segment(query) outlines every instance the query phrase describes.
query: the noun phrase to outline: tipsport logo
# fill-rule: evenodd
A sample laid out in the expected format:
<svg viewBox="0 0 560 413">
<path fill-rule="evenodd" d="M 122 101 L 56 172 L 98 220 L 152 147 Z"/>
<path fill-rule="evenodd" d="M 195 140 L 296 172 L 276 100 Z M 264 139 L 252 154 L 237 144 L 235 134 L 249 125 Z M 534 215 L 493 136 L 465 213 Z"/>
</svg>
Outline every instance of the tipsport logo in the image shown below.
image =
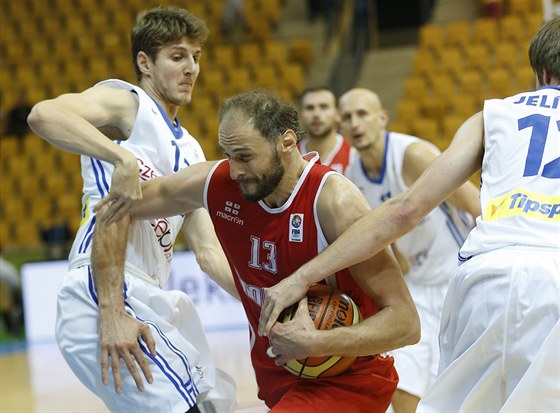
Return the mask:
<svg viewBox="0 0 560 413">
<path fill-rule="evenodd" d="M 547 221 L 560 221 L 560 196 L 551 196 L 529 192 L 522 190 L 515 190 L 501 197 L 491 200 L 486 208 L 483 221 L 491 221 L 513 216 L 523 216 L 535 219 Z"/>
</svg>

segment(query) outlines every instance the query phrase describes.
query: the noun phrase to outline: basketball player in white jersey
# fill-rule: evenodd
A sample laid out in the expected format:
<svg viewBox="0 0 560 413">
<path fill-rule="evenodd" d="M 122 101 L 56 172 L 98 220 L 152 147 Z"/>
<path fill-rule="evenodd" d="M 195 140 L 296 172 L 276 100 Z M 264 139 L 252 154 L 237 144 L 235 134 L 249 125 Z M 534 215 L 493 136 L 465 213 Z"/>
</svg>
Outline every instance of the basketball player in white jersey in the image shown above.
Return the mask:
<svg viewBox="0 0 560 413">
<path fill-rule="evenodd" d="M 201 209 L 186 215 L 148 221 L 131 222 L 124 220 L 108 227 L 98 220 L 93 208 L 108 193 L 118 204 L 126 204 L 141 196 L 139 182 L 175 172 L 205 160 L 200 144 L 180 125 L 177 115 L 179 107 L 188 104 L 200 69 L 199 60 L 208 32 L 204 22 L 181 8 L 156 8 L 140 14 L 132 33 L 132 54 L 139 87 L 120 80 L 106 80 L 79 94 L 65 94 L 35 105 L 28 120 L 33 130 L 55 146 L 81 155 L 83 190 L 82 220 L 69 257 L 70 267 L 59 290 L 56 336 L 60 350 L 77 377 L 114 412 L 169 412 L 232 411 L 235 397 L 235 386 L 230 377 L 214 367 L 202 325 L 190 298 L 182 292 L 164 290 L 169 274 L 175 238 L 182 226 L 202 268 L 223 287 L 235 295 L 232 276 L 206 211 Z"/>
<path fill-rule="evenodd" d="M 301 140 L 298 144 L 299 151 L 303 154 L 313 151 L 318 153 L 322 164 L 329 166 L 334 170 L 340 173 L 344 173 L 348 165 L 355 156 L 355 150 L 347 139 L 344 138 L 342 134 L 338 133 L 338 127 L 339 117 L 336 108 L 336 99 L 332 91 L 325 87 L 313 87 L 303 91 L 299 100 L 299 111 L 301 123 L 306 133 L 306 137 Z"/>
<path fill-rule="evenodd" d="M 410 188 L 389 200 L 357 222 L 320 255 L 274 287 L 268 289 L 260 320 L 260 332 L 267 334 L 282 309 L 301 298 L 309 286 L 336 270 L 362 261 L 414 228 L 429 212 L 446 199 L 481 167 L 481 215 L 460 251 L 459 258 L 462 263 L 450 283 L 444 305 L 440 333 L 441 350 L 438 377 L 419 404 L 418 412 L 551 412 L 560 410 L 560 382 L 557 375 L 560 370 L 560 39 L 560 16 L 544 23 L 529 46 L 529 59 L 536 76 L 537 89 L 507 98 L 486 101 L 483 110 L 466 121 L 458 130 L 452 143 Z"/>
<path fill-rule="evenodd" d="M 403 269 L 405 280 L 417 307 L 421 322 L 421 340 L 417 344 L 394 350 L 395 365 L 400 378 L 392 403 L 395 413 L 414 413 L 420 399 L 436 377 L 439 358 L 438 333 L 443 304 L 449 280 L 457 270 L 457 254 L 474 222 L 472 216 L 480 216 L 479 191 L 469 180 L 445 202 L 428 214 L 415 229 L 395 242 L 392 248 L 398 251 L 406 263 Z M 440 152 L 431 143 L 412 136 L 387 131 L 388 116 L 377 94 L 367 89 L 355 88 L 340 96 L 338 105 L 341 131 L 358 151 L 358 155 L 348 167 L 345 174 L 362 192 L 372 207 L 377 207 L 385 201 L 407 189 L 421 174 Z"/>
</svg>

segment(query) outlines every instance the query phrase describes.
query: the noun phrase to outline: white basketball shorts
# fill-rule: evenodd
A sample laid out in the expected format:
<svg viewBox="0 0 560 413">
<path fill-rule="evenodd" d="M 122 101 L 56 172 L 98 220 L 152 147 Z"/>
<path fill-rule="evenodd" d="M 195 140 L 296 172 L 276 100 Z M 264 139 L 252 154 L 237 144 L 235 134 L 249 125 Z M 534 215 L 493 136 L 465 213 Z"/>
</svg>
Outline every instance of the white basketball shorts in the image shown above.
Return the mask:
<svg viewBox="0 0 560 413">
<path fill-rule="evenodd" d="M 203 412 L 205 401 L 213 405 L 215 411 L 232 412 L 235 401 L 235 386 L 233 379 L 213 365 L 211 354 L 201 322 L 191 300 L 185 293 L 178 291 L 165 291 L 134 275 L 125 273 L 125 308 L 130 315 L 148 324 L 156 343 L 157 356 L 149 364 L 154 380 L 152 384 L 145 383 L 145 392 L 140 392 L 126 366 L 121 362 L 122 394 L 116 395 L 112 374 L 109 370 L 110 382 L 106 385 L 102 383 L 99 353 L 98 320 L 98 307 L 90 269 L 87 265 L 70 271 L 65 277 L 59 290 L 56 329 L 56 336 L 59 347 L 66 361 L 83 384 L 102 399 L 112 412 L 186 412 L 197 403 Z M 144 353 L 149 353 L 143 342 Z"/>
<path fill-rule="evenodd" d="M 508 247 L 476 256 L 460 266 L 456 277 L 451 280 L 443 311 L 440 338 L 441 355 L 438 377 L 419 405 L 417 412 L 500 412 L 510 396 L 515 395 L 516 400 L 531 407 L 531 412 L 546 411 L 538 409 L 551 404 L 549 399 L 560 395 L 560 382 L 557 375 L 545 374 L 540 379 L 547 382 L 535 386 L 535 380 L 529 377 L 532 373 L 532 362 L 539 363 L 542 351 L 550 358 L 546 361 L 554 371 L 559 362 L 559 354 L 551 349 L 558 341 L 552 333 L 560 318 L 560 250 L 520 247 Z"/>
</svg>

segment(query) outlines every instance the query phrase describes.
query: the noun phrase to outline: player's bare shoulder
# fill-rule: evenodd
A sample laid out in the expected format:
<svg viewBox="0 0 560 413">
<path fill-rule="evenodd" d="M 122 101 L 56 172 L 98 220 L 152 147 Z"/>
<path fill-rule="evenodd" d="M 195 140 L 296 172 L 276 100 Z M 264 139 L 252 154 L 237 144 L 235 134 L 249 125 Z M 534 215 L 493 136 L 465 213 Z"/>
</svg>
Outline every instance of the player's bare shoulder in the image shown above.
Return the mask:
<svg viewBox="0 0 560 413">
<path fill-rule="evenodd" d="M 111 138 L 116 139 L 127 139 L 130 135 L 138 113 L 139 103 L 138 96 L 129 90 L 120 88 L 115 88 L 105 85 L 97 85 L 88 89 L 81 93 L 82 98 L 88 102 L 92 103 L 95 109 L 97 116 L 94 123 L 101 131 Z"/>
<path fill-rule="evenodd" d="M 370 210 L 370 206 L 358 187 L 341 174 L 335 173 L 331 173 L 327 178 L 319 196 L 317 204 L 317 210 L 320 222 L 326 237 L 329 242 L 333 242 L 346 228 Z"/>
</svg>

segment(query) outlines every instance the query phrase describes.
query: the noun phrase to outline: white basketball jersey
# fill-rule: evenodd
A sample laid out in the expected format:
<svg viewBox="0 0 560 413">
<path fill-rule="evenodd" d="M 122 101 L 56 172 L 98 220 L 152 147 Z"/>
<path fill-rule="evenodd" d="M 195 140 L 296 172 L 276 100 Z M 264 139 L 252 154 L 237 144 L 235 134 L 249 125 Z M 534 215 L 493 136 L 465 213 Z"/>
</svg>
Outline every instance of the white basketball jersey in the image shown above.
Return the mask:
<svg viewBox="0 0 560 413">
<path fill-rule="evenodd" d="M 435 209 L 422 220 L 415 229 L 397 240 L 396 244 L 401 253 L 405 255 L 409 262 L 408 280 L 424 284 L 436 284 L 448 281 L 455 271 L 457 264 L 457 254 L 471 226 L 472 219 L 470 215 L 444 203 Z M 387 133 L 384 158 L 381 172 L 379 177 L 375 179 L 368 176 L 365 171 L 359 156 L 348 166 L 346 175 L 362 192 L 373 208 L 408 188 L 402 176 L 402 169 L 405 152 L 410 144 L 421 141 L 420 139 L 412 136 L 393 132 Z M 425 143 L 433 147 L 435 151 L 440 152 L 437 148 L 426 141 Z"/>
<path fill-rule="evenodd" d="M 465 260 L 476 254 L 503 247 L 515 245 L 560 248 L 560 87 L 545 87 L 537 91 L 526 92 L 508 98 L 488 100 L 484 106 L 484 154 L 481 178 L 481 201 L 482 215 L 461 250 L 461 259 Z"/>
<path fill-rule="evenodd" d="M 169 119 L 160 105 L 140 88 L 120 80 L 109 80 L 98 83 L 111 87 L 130 90 L 137 98 L 139 102 L 138 113 L 129 139 L 115 142 L 136 155 L 138 162 L 140 180 L 144 181 L 160 176 L 168 175 L 192 164 L 205 160 L 203 152 L 197 141 L 175 119 L 176 125 Z M 130 227 L 126 261 L 127 269 L 138 272 L 151 278 L 161 287 L 166 284 L 169 274 L 174 242 L 183 222 L 183 215 L 179 216 L 148 221 L 134 221 Z M 70 254 L 70 266 L 75 267 L 89 262 L 96 217 L 91 208 L 109 193 L 113 168 L 111 164 L 86 156 L 81 156 L 82 179 L 84 183 L 83 190 L 81 223 Z"/>
</svg>

